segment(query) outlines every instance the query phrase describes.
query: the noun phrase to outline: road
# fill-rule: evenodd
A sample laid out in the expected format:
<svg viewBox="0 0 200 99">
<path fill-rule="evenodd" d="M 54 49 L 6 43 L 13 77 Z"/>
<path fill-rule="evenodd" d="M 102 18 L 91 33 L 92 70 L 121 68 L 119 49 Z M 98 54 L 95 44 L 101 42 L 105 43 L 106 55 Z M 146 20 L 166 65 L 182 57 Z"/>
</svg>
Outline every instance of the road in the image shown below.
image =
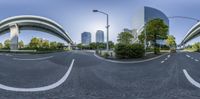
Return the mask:
<svg viewBox="0 0 200 99">
<path fill-rule="evenodd" d="M 131 63 L 127 64 L 123 63 L 114 63 L 106 61 L 99 59 L 89 52 L 73 51 L 69 52 L 64 52 L 45 54 L 32 55 L 28 54 L 0 54 L 0 99 L 200 99 L 200 54 L 196 53 L 183 52 L 173 53 L 169 55 L 165 55 L 157 59 L 140 63 Z"/>
</svg>

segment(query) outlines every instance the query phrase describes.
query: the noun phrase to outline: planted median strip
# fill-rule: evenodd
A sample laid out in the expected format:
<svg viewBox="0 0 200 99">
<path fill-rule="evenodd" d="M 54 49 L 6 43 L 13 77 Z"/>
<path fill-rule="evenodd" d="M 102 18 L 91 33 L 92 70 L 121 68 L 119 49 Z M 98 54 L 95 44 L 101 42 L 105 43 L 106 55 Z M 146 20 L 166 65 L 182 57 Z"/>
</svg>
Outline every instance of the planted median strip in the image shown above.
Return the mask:
<svg viewBox="0 0 200 99">
<path fill-rule="evenodd" d="M 9 91 L 24 92 L 32 92 L 45 91 L 53 89 L 59 86 L 63 83 L 65 82 L 69 75 L 73 67 L 74 61 L 76 60 L 73 59 L 71 63 L 69 68 L 63 77 L 58 81 L 50 85 L 45 86 L 41 87 L 31 88 L 22 88 L 12 87 L 1 84 L 0 85 L 0 89 L 8 90 Z"/>
<path fill-rule="evenodd" d="M 135 63 L 139 63 L 155 60 L 153 59 L 157 59 L 168 54 L 169 53 L 166 53 L 162 55 L 148 59 L 141 60 L 137 61 L 124 61 L 112 60 L 104 58 L 99 56 L 95 53 L 94 52 L 94 56 L 99 59 L 109 62 L 117 63 L 128 64 Z"/>
</svg>

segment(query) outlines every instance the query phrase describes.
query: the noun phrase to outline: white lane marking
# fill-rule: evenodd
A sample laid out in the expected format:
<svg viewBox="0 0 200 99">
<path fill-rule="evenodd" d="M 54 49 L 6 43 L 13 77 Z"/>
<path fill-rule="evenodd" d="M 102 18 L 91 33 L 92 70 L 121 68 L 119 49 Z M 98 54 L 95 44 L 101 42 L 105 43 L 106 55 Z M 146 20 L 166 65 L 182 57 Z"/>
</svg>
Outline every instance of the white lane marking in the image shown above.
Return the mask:
<svg viewBox="0 0 200 99">
<path fill-rule="evenodd" d="M 193 85 L 199 88 L 200 88 L 200 83 L 199 83 L 192 78 L 184 68 L 183 71 L 188 81 Z"/>
<path fill-rule="evenodd" d="M 168 55 L 167 58 L 166 58 L 162 61 L 160 62 L 163 63 L 168 60 L 169 57 L 170 59 L 170 55 Z"/>
<path fill-rule="evenodd" d="M 34 60 L 43 60 L 55 57 L 53 56 L 50 56 L 46 57 L 39 58 L 31 59 L 27 59 L 17 58 L 13 58 L 13 60 L 24 60 L 22 61 L 27 60 L 27 61 Z"/>
<path fill-rule="evenodd" d="M 187 57 L 191 59 L 196 61 L 197 63 L 199 60 L 192 57 L 188 55 L 186 55 Z"/>
<path fill-rule="evenodd" d="M 189 58 L 191 56 L 187 55 L 185 55 Z"/>
<path fill-rule="evenodd" d="M 59 86 L 63 83 L 65 82 L 69 75 L 71 71 L 75 60 L 73 59 L 69 68 L 63 77 L 58 81 L 50 85 L 45 86 L 41 87 L 31 88 L 22 88 L 12 87 L 1 84 L 0 85 L 0 89 L 8 90 L 9 91 L 24 92 L 32 92 L 45 91 L 53 89 Z"/>
<path fill-rule="evenodd" d="M 13 56 L 10 54 L 4 54 L 7 56 Z"/>
</svg>

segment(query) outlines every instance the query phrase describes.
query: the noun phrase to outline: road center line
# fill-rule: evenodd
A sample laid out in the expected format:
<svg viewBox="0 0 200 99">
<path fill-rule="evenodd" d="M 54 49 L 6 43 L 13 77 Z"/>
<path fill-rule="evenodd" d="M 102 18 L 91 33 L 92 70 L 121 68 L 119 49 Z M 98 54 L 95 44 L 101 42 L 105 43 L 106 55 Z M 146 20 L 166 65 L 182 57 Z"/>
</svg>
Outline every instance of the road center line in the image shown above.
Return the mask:
<svg viewBox="0 0 200 99">
<path fill-rule="evenodd" d="M 183 71 L 188 81 L 193 85 L 199 88 L 200 88 L 200 83 L 199 83 L 192 78 L 184 68 Z"/>
<path fill-rule="evenodd" d="M 161 61 L 161 63 L 164 63 L 166 61 Z"/>
<path fill-rule="evenodd" d="M 1 84 L 0 85 L 0 89 L 8 90 L 9 91 L 24 92 L 32 92 L 45 91 L 53 89 L 59 86 L 63 83 L 65 82 L 69 75 L 71 71 L 75 60 L 73 59 L 69 68 L 63 77 L 58 81 L 50 85 L 45 86 L 41 87 L 31 88 L 22 88 L 12 87 Z"/>
<path fill-rule="evenodd" d="M 53 56 L 49 56 L 47 57 L 37 58 L 31 59 L 27 59 L 17 58 L 13 58 L 13 60 L 24 60 L 22 61 L 26 60 L 28 61 L 39 60 L 43 60 L 55 57 Z"/>
</svg>

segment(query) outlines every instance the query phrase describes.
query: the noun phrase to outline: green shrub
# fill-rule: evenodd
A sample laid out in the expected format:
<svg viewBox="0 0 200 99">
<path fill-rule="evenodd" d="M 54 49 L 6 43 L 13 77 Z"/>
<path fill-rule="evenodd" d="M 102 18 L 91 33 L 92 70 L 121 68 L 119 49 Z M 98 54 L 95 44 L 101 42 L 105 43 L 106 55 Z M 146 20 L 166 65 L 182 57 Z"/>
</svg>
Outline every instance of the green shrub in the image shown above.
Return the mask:
<svg viewBox="0 0 200 99">
<path fill-rule="evenodd" d="M 131 49 L 130 56 L 132 58 L 139 58 L 143 57 L 145 52 L 144 47 L 143 45 L 139 44 L 132 44 L 130 48 L 131 48 L 130 51 Z"/>
<path fill-rule="evenodd" d="M 156 47 L 154 53 L 156 54 L 160 54 L 160 48 Z"/>
<path fill-rule="evenodd" d="M 161 48 L 161 50 L 170 50 L 170 47 L 165 45 L 164 44 Z"/>
<path fill-rule="evenodd" d="M 103 55 L 104 58 L 108 58 L 109 57 L 109 53 L 107 52 L 106 51 Z"/>
<path fill-rule="evenodd" d="M 129 47 L 128 49 L 129 46 L 128 45 L 119 43 L 120 44 L 116 44 L 114 51 L 117 58 L 129 58 L 129 53 L 128 51 Z"/>
<path fill-rule="evenodd" d="M 145 53 L 144 46 L 140 44 L 124 44 L 118 43 L 120 44 L 116 44 L 115 49 L 115 51 L 114 49 L 117 58 L 140 58 L 144 56 L 144 51 Z"/>
<path fill-rule="evenodd" d="M 63 48 L 64 51 L 70 51 L 70 49 L 68 48 Z"/>
<path fill-rule="evenodd" d="M 153 52 L 155 50 L 151 47 L 147 47 L 146 50 L 148 52 Z"/>
</svg>

